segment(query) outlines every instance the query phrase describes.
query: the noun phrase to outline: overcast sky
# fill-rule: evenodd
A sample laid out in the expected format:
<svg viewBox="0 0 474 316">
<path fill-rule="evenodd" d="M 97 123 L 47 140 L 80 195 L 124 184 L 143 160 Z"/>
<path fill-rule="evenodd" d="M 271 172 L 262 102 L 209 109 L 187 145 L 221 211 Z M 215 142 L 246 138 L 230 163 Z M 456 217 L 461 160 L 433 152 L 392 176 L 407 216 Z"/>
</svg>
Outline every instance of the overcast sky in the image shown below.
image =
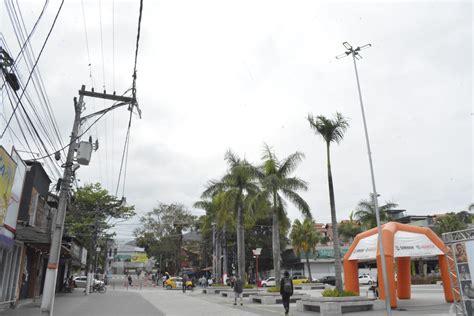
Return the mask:
<svg viewBox="0 0 474 316">
<path fill-rule="evenodd" d="M 272 146 L 281 159 L 298 150 L 307 155 L 295 174 L 308 182 L 309 190 L 303 193 L 317 222 L 330 222 L 325 144 L 310 128 L 306 118 L 308 114 L 332 116 L 337 110 L 350 119 L 350 126 L 341 145 L 332 145 L 332 163 L 338 220 L 345 219 L 361 199 L 367 198 L 371 189 L 368 159 L 353 66 L 350 58 L 337 60 L 333 57 L 345 51 L 342 42 L 347 41 L 355 46 L 371 43 L 372 48 L 362 52 L 363 57 L 358 66 L 373 155 L 377 187 L 382 201 L 393 201 L 410 214 L 433 214 L 466 209 L 473 197 L 472 20 L 472 5 L 470 1 L 410 1 L 375 3 L 368 2 L 305 1 L 145 1 L 139 54 L 137 88 L 143 119 L 133 118 L 125 194 L 129 203 L 135 205 L 139 214 L 149 211 L 160 201 L 166 203 L 178 202 L 190 207 L 199 197 L 209 179 L 221 177 L 226 170 L 224 154 L 228 148 L 252 162 L 259 163 L 264 142 Z M 101 0 L 102 32 L 104 56 L 102 60 L 99 1 L 84 0 L 87 33 L 95 88 L 122 93 L 131 86 L 139 1 Z M 72 99 L 81 85 L 91 86 L 81 1 L 66 1 L 39 65 L 65 143 L 71 129 L 73 116 Z M 93 138 L 99 137 L 100 148 L 93 156 L 91 166 L 82 166 L 77 173 L 81 183 L 99 182 L 114 193 L 129 111 L 123 108 L 115 111 L 90 131 Z M 35 51 L 39 51 L 59 4 L 57 0 L 51 0 L 32 40 Z M 15 55 L 19 50 L 4 3 L 1 4 L 1 30 Z M 41 10 L 42 2 L 19 0 L 29 30 Z M 86 99 L 88 113 L 111 104 L 98 100 Z M 288 210 L 291 220 L 302 216 L 291 205 Z M 133 227 L 125 226 L 119 236 L 128 236 Z M 114 2 L 115 22 L 111 19 Z M 1 144 L 11 146 L 5 138 Z"/>
</svg>

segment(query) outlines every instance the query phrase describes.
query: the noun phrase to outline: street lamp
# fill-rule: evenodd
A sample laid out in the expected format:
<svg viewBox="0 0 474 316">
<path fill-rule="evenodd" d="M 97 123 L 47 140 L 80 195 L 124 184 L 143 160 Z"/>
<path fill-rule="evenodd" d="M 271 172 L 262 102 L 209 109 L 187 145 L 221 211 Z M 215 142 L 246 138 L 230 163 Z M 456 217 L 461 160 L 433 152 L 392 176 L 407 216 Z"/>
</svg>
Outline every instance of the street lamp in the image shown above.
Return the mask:
<svg viewBox="0 0 474 316">
<path fill-rule="evenodd" d="M 378 232 L 378 240 L 381 258 L 384 289 L 386 305 L 387 315 L 391 315 L 390 294 L 387 281 L 387 274 L 384 250 L 382 239 L 382 233 L 378 203 L 378 196 L 376 188 L 374 172 L 367 126 L 361 91 L 356 62 L 357 60 L 363 59 L 359 52 L 363 50 L 371 47 L 371 44 L 367 44 L 360 47 L 354 48 L 347 42 L 343 42 L 343 46 L 347 49 L 343 54 L 336 56 L 336 59 L 341 59 L 350 55 L 352 55 L 359 97 L 364 127 L 367 148 L 370 168 L 373 192 L 373 200 L 375 209 Z"/>
<path fill-rule="evenodd" d="M 260 256 L 262 248 L 257 248 L 252 250 L 254 257 L 255 255 L 256 261 L 256 285 L 258 291 L 258 257 Z"/>
</svg>

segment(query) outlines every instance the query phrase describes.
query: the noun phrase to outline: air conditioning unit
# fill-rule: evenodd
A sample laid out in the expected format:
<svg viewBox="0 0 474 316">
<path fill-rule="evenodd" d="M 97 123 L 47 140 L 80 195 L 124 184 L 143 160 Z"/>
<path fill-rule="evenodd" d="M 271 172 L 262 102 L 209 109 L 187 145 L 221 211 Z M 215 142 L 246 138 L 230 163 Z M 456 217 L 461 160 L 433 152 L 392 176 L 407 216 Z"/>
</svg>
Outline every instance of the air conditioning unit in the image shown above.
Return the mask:
<svg viewBox="0 0 474 316">
<path fill-rule="evenodd" d="M 89 165 L 93 147 L 92 143 L 85 141 L 81 141 L 78 146 L 76 157 L 77 161 L 80 165 Z"/>
</svg>

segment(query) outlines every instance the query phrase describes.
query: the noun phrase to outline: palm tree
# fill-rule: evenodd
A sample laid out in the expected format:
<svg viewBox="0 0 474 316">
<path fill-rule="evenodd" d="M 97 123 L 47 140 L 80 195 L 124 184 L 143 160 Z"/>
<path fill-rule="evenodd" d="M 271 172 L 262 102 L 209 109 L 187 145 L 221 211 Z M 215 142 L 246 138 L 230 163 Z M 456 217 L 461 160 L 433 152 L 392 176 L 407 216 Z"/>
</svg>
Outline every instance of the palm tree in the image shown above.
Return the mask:
<svg viewBox="0 0 474 316">
<path fill-rule="evenodd" d="M 349 216 L 349 220 L 343 221 L 339 224 L 338 230 L 339 234 L 343 239 L 346 242 L 352 242 L 356 235 L 360 233 L 362 230 L 361 225 L 355 220 L 354 219 L 354 212 L 351 212 Z"/>
<path fill-rule="evenodd" d="M 377 226 L 376 217 L 375 206 L 373 196 L 373 194 L 370 194 L 370 200 L 364 200 L 360 201 L 354 214 L 356 219 L 360 221 L 364 229 L 367 230 L 373 228 Z M 390 218 L 387 211 L 392 209 L 398 206 L 398 204 L 391 202 L 386 202 L 386 204 L 379 206 L 380 221 L 383 223 L 388 222 Z"/>
<path fill-rule="evenodd" d="M 306 261 L 308 268 L 309 275 L 309 279 L 312 280 L 312 276 L 309 261 L 309 251 L 316 251 L 316 246 L 321 238 L 320 233 L 316 230 L 315 226 L 315 222 L 310 218 L 306 217 L 302 223 L 297 219 L 294 221 L 290 235 L 290 240 L 291 238 L 293 248 L 296 254 L 299 256 L 302 250 L 305 253 Z"/>
<path fill-rule="evenodd" d="M 306 201 L 295 191 L 302 190 L 307 191 L 306 182 L 296 177 L 290 177 L 290 176 L 304 157 L 302 153 L 296 152 L 282 160 L 278 159 L 275 154 L 269 146 L 265 144 L 262 158 L 263 162 L 261 169 L 260 180 L 262 191 L 257 198 L 263 198 L 268 201 L 271 206 L 272 222 L 272 241 L 273 261 L 276 284 L 280 283 L 280 221 L 286 216 L 285 207 L 285 203 L 282 196 L 291 201 L 306 217 L 311 217 L 310 209 Z"/>
<path fill-rule="evenodd" d="M 258 169 L 249 163 L 245 159 L 241 159 L 236 155 L 232 151 L 228 150 L 225 155 L 225 160 L 229 167 L 228 172 L 219 180 L 211 180 L 202 195 L 202 198 L 209 198 L 221 192 L 225 192 L 224 197 L 224 204 L 228 207 L 233 210 L 236 217 L 237 237 L 238 272 L 241 280 L 245 280 L 245 270 L 244 227 L 244 208 L 246 200 L 260 191 L 256 180 L 259 173 Z"/>
<path fill-rule="evenodd" d="M 342 272 L 340 248 L 339 239 L 337 229 L 337 225 L 336 210 L 332 175 L 330 159 L 330 144 L 334 142 L 339 144 L 342 140 L 349 125 L 346 119 L 341 114 L 337 112 L 333 120 L 322 116 L 317 116 L 315 119 L 311 114 L 307 116 L 311 128 L 325 140 L 327 152 L 327 160 L 328 180 L 331 215 L 333 234 L 334 255 L 335 263 L 335 270 L 336 288 L 340 291 L 342 291 Z"/>
<path fill-rule="evenodd" d="M 213 196 L 211 200 L 202 200 L 194 203 L 194 207 L 202 209 L 206 211 L 206 216 L 204 216 L 203 228 L 209 231 L 214 223 L 217 225 L 216 241 L 217 245 L 217 249 L 222 249 L 223 262 L 222 263 L 222 274 L 227 276 L 228 272 L 227 240 L 226 239 L 227 228 L 233 223 L 233 211 L 228 208 L 225 204 L 225 192 L 219 192 Z M 220 260 L 217 260 L 217 269 L 219 276 L 221 272 Z M 220 258 L 220 252 L 215 255 Z"/>
</svg>

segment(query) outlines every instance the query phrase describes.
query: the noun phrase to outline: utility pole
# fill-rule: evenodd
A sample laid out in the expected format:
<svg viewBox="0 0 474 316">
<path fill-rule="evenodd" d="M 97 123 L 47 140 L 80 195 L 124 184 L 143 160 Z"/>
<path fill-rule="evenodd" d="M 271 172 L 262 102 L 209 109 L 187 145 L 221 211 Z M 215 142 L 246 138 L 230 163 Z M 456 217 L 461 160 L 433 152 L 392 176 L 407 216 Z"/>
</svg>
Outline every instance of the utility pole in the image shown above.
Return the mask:
<svg viewBox="0 0 474 316">
<path fill-rule="evenodd" d="M 217 256 L 216 249 L 215 243 L 216 245 L 216 230 L 215 223 L 212 223 L 213 249 L 213 254 L 212 259 L 213 257 L 212 266 L 213 276 L 211 276 L 211 279 L 216 276 L 217 273 L 216 268 L 217 259 L 216 261 Z"/>
<path fill-rule="evenodd" d="M 69 194 L 70 186 L 73 174 L 73 170 L 72 169 L 81 118 L 80 118 L 83 106 L 83 97 L 81 94 L 78 102 L 75 97 L 74 100 L 75 116 L 66 160 L 64 173 L 60 191 L 56 220 L 54 224 L 54 230 L 51 245 L 47 268 L 41 304 L 41 314 L 46 315 L 53 315 L 54 302 L 57 274 L 64 226 L 64 222 Z M 86 86 L 82 86 L 82 90 L 84 90 Z"/>
<path fill-rule="evenodd" d="M 138 105 L 134 95 L 133 97 L 118 96 L 114 94 L 107 94 L 105 90 L 101 93 L 85 90 L 85 85 L 82 85 L 79 91 L 79 101 L 74 97 L 75 114 L 72 132 L 65 164 L 64 165 L 64 172 L 60 192 L 57 212 L 52 239 L 42 298 L 40 310 L 42 315 L 53 315 L 55 291 L 57 279 L 57 272 L 62 242 L 62 238 L 64 227 L 64 222 L 72 179 L 74 172 L 73 168 L 74 156 L 77 145 L 80 125 L 88 119 L 98 115 L 104 115 L 108 112 L 124 105 L 129 104 L 128 110 L 132 111 L 135 106 L 138 110 Z M 83 103 L 84 96 L 112 100 L 118 102 L 110 107 L 83 117 L 81 119 L 81 115 L 83 108 Z"/>
<path fill-rule="evenodd" d="M 354 48 L 347 42 L 343 42 L 343 46 L 348 50 L 343 54 L 335 57 L 338 59 L 351 55 L 353 60 L 360 104 L 364 127 L 366 142 L 368 153 L 369 162 L 371 177 L 373 192 L 372 196 L 375 209 L 378 234 L 378 240 L 381 259 L 385 298 L 387 316 L 392 315 L 391 311 L 390 294 L 388 285 L 388 281 L 384 248 L 382 238 L 382 231 L 381 227 L 380 214 L 378 206 L 378 196 L 376 188 L 374 172 L 367 125 L 366 120 L 361 91 L 356 62 L 357 60 L 363 59 L 359 52 L 363 50 L 371 47 L 371 44 L 367 44 L 360 47 Z"/>
</svg>

